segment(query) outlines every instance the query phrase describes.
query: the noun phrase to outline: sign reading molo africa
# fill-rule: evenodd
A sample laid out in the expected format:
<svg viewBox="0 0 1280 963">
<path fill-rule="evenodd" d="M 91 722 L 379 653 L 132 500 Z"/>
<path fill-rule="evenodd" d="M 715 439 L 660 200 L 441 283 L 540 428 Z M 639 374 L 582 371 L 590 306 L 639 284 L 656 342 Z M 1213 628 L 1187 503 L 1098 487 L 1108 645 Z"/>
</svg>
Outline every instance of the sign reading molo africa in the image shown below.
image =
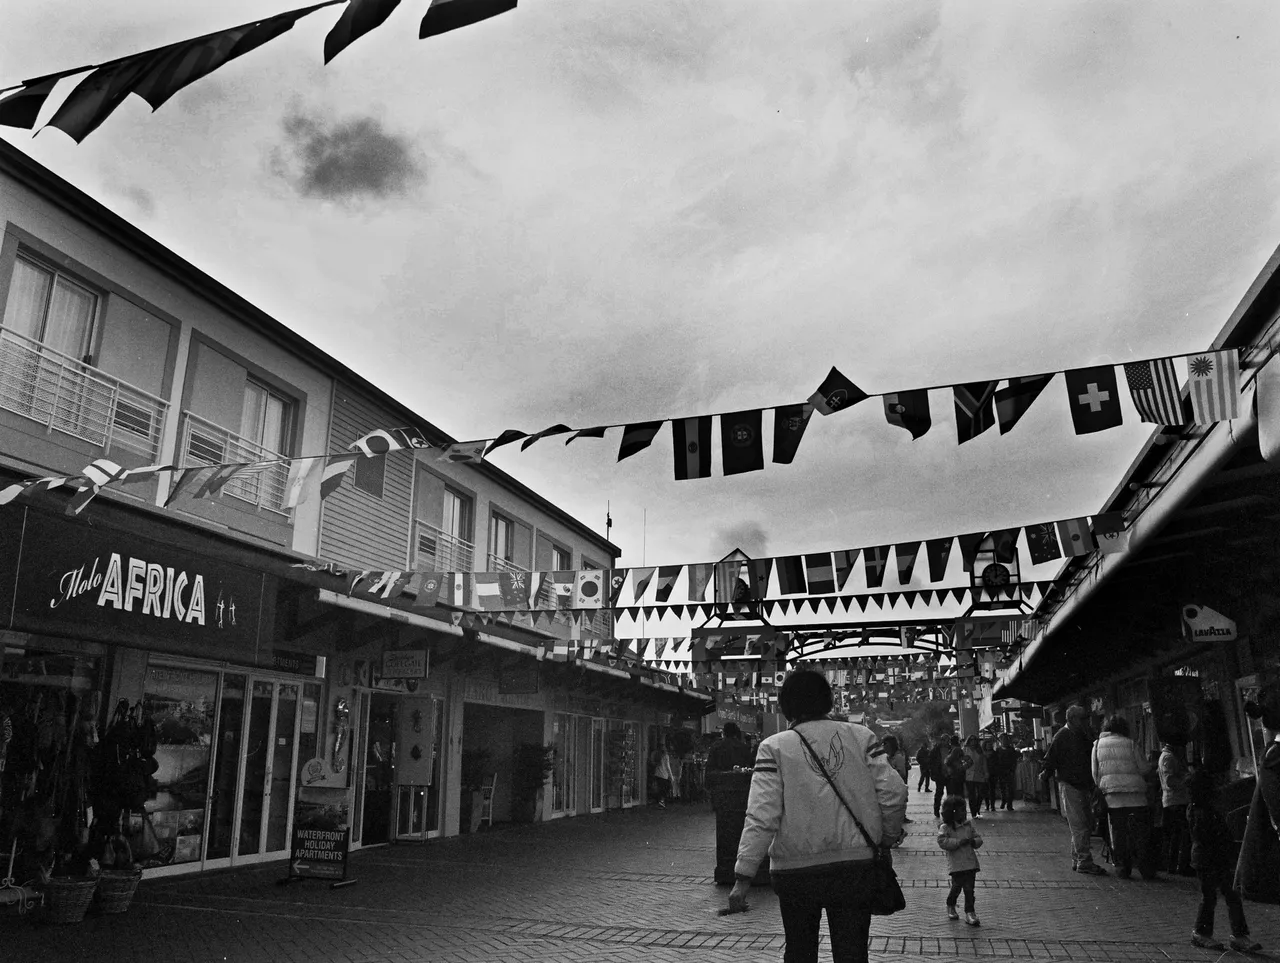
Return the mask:
<svg viewBox="0 0 1280 963">
<path fill-rule="evenodd" d="M 28 510 L 23 531 L 14 587 L 13 628 L 49 634 L 61 634 L 172 651 L 197 650 L 206 655 L 210 644 L 216 645 L 219 657 L 255 661 L 264 574 L 130 532 L 87 525 Z"/>
</svg>

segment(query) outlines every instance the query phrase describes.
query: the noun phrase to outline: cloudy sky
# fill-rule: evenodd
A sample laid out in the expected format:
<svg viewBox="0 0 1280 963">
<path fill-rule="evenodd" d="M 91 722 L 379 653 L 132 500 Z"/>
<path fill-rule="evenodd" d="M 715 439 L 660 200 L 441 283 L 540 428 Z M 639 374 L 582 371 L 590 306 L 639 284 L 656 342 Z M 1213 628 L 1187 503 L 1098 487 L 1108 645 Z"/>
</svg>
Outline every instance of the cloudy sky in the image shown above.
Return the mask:
<svg viewBox="0 0 1280 963">
<path fill-rule="evenodd" d="M 514 13 L 426 42 L 416 38 L 425 0 L 405 0 L 386 23 L 323 67 L 320 49 L 338 8 L 314 14 L 290 33 L 188 88 L 156 113 L 134 98 L 79 147 L 57 130 L 2 135 L 461 439 L 492 437 L 503 429 L 647 420 L 786 403 L 807 398 L 833 363 L 869 392 L 997 378 L 1201 349 L 1218 330 L 1280 240 L 1280 63 L 1274 55 L 1280 8 L 1271 3 L 874 3 L 731 0 L 528 0 Z M 795 463 L 740 477 L 673 482 L 668 429 L 644 454 L 616 464 L 617 432 L 604 441 L 503 448 L 493 462 L 599 529 L 609 502 L 625 565 L 707 561 L 737 546 L 757 555 L 836 549 L 1060 518 L 1096 510 L 1147 435 L 1130 406 L 1121 430 L 1074 437 L 1059 377 L 1014 432 L 956 445 L 949 393 L 932 394 L 934 429 L 920 441 L 885 423 L 879 399 L 811 424 Z M 47 0 L 6 8 L 0 42 L 0 79 L 7 82 L 172 41 L 288 9 L 288 0 L 177 4 L 164 0 Z"/>
</svg>

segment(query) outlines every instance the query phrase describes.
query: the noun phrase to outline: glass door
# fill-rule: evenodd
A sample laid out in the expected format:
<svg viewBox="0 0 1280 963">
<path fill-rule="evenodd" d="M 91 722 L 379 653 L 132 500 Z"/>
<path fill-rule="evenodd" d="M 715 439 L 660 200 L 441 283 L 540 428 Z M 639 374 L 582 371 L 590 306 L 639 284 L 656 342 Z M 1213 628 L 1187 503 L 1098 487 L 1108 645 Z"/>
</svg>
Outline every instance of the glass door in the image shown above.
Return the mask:
<svg viewBox="0 0 1280 963">
<path fill-rule="evenodd" d="M 245 723 L 242 788 L 236 853 L 244 862 L 280 854 L 288 849 L 297 763 L 296 756 L 300 702 L 298 684 L 259 679 L 253 679 L 251 685 Z"/>
<path fill-rule="evenodd" d="M 212 767 L 213 779 L 210 794 L 210 810 L 205 858 L 209 860 L 228 859 L 232 854 L 232 841 L 235 829 L 242 741 L 245 712 L 246 675 L 227 673 L 223 675 Z"/>
<path fill-rule="evenodd" d="M 577 798 L 577 768 L 576 763 L 577 717 L 567 714 L 557 713 L 554 720 L 554 767 L 552 775 L 552 813 L 571 815 L 576 814 Z"/>
<path fill-rule="evenodd" d="M 399 729 L 395 773 L 396 785 L 395 823 L 397 840 L 422 840 L 439 835 L 442 754 L 443 700 L 432 698 L 405 698 L 399 706 Z"/>
<path fill-rule="evenodd" d="M 588 777 L 590 786 L 589 806 L 592 813 L 603 812 L 604 804 L 605 758 L 605 720 L 601 718 L 591 718 L 589 769 Z"/>
</svg>

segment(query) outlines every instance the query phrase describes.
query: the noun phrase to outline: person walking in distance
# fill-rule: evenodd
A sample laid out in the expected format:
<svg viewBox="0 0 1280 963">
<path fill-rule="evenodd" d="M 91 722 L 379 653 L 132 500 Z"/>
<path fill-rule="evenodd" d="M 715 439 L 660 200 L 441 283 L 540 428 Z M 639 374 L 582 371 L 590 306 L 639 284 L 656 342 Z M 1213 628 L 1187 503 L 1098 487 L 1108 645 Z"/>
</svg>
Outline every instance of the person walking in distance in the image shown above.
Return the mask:
<svg viewBox="0 0 1280 963">
<path fill-rule="evenodd" d="M 1019 761 L 1019 753 L 1012 745 L 1012 740 L 1008 733 L 1002 733 L 999 738 L 997 747 L 993 754 L 992 767 L 996 774 L 998 798 L 1001 810 L 1013 811 L 1016 772 Z"/>
<path fill-rule="evenodd" d="M 980 817 L 983 800 L 987 798 L 988 788 L 988 766 L 986 754 L 976 736 L 970 736 L 965 743 L 964 753 L 968 761 L 965 776 L 966 791 L 970 809 L 971 818 Z"/>
<path fill-rule="evenodd" d="M 896 736 L 886 735 L 883 740 L 883 744 L 891 765 L 899 774 L 905 785 L 909 787 L 909 761 Z M 904 815 L 903 823 L 912 823 L 911 819 Z"/>
<path fill-rule="evenodd" d="M 946 794 L 946 783 L 947 779 L 946 760 L 951 747 L 951 737 L 947 735 L 942 735 L 930 750 L 929 761 L 929 767 L 934 786 L 934 820 L 940 819 L 940 808 Z"/>
<path fill-rule="evenodd" d="M 754 762 L 754 754 L 743 738 L 740 727 L 731 721 L 724 724 L 721 739 L 715 743 L 709 751 L 706 765 L 707 771 L 731 771 L 735 769 L 750 769 Z"/>
<path fill-rule="evenodd" d="M 1163 851 L 1163 867 L 1169 874 L 1192 875 L 1194 871 L 1190 863 L 1191 843 L 1187 821 L 1187 807 L 1190 801 L 1190 795 L 1187 787 L 1188 769 L 1183 757 L 1183 746 L 1167 742 L 1162 744 L 1157 767 L 1161 788 Z"/>
<path fill-rule="evenodd" d="M 868 727 L 829 719 L 833 699 L 827 678 L 818 672 L 799 670 L 788 675 L 779 693 L 779 707 L 791 726 L 763 740 L 757 753 L 735 869 L 735 883 L 729 895 L 729 912 L 747 909 L 746 898 L 760 862 L 768 855 L 772 880 L 785 934 L 785 963 L 817 963 L 821 918 L 826 913 L 833 959 L 839 963 L 867 963 L 871 914 L 868 899 L 872 891 L 875 855 L 891 860 L 891 845 L 900 837 L 907 796 L 905 783 L 889 763 L 882 743 Z M 876 847 L 873 851 L 859 824 Z"/>
<path fill-rule="evenodd" d="M 917 791 L 930 792 L 931 776 L 931 761 L 932 747 L 926 738 L 921 744 L 916 754 L 916 760 L 919 773 Z"/>
<path fill-rule="evenodd" d="M 1094 862 L 1091 849 L 1093 783 L 1091 756 L 1093 738 L 1087 724 L 1087 712 L 1081 705 L 1072 705 L 1066 711 L 1066 724 L 1054 736 L 1045 757 L 1041 776 L 1043 780 L 1057 779 L 1061 808 L 1069 827 L 1073 870 L 1093 875 L 1106 875 L 1106 870 Z"/>
<path fill-rule="evenodd" d="M 1156 875 L 1155 861 L 1150 850 L 1150 811 L 1147 805 L 1147 777 L 1151 766 L 1142 751 L 1129 736 L 1129 724 L 1122 716 L 1113 716 L 1107 723 L 1091 751 L 1091 774 L 1098 788 L 1105 796 L 1111 836 L 1113 858 L 1119 878 L 1129 879 L 1136 864 L 1144 879 L 1153 879 Z"/>
<path fill-rule="evenodd" d="M 1186 785 L 1189 801 L 1185 816 L 1191 843 L 1190 861 L 1199 879 L 1202 898 L 1191 940 L 1195 946 L 1220 952 L 1227 947 L 1213 937 L 1217 898 L 1220 891 L 1226 904 L 1232 934 L 1229 943 L 1231 949 L 1243 953 L 1258 953 L 1263 948 L 1250 937 L 1240 894 L 1233 886 L 1233 871 L 1234 841 L 1218 806 L 1216 784 L 1210 773 L 1200 770 L 1190 775 Z"/>
<path fill-rule="evenodd" d="M 975 850 L 982 846 L 983 840 L 966 815 L 966 799 L 958 796 L 949 796 L 944 801 L 942 808 L 942 818 L 937 837 L 939 846 L 946 852 L 951 885 L 946 904 L 948 919 L 958 920 L 957 901 L 962 891 L 964 895 L 965 922 L 972 927 L 980 926 L 980 921 L 976 914 L 975 895 L 975 878 L 980 866 Z"/>
</svg>

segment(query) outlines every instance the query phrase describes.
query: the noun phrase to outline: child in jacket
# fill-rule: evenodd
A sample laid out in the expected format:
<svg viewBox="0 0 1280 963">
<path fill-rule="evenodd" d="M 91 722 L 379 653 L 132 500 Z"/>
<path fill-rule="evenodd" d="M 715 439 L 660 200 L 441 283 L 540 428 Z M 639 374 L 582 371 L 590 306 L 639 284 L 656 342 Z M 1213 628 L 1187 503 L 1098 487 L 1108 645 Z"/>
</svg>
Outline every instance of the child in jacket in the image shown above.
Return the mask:
<svg viewBox="0 0 1280 963">
<path fill-rule="evenodd" d="M 1257 953 L 1262 947 L 1250 937 L 1240 895 L 1234 886 L 1234 840 L 1218 807 L 1213 777 L 1207 771 L 1197 770 L 1186 782 L 1190 802 L 1186 809 L 1191 842 L 1190 861 L 1200 881 L 1202 899 L 1192 936 L 1193 944 L 1206 949 L 1223 950 L 1224 945 L 1213 937 L 1217 896 L 1220 891 L 1227 906 L 1231 931 L 1230 948 L 1243 953 Z"/>
<path fill-rule="evenodd" d="M 965 904 L 965 922 L 974 927 L 981 925 L 975 911 L 975 882 L 979 864 L 975 850 L 982 846 L 983 841 L 967 817 L 965 797 L 951 796 L 944 800 L 941 808 L 942 820 L 938 833 L 938 844 L 947 854 L 948 868 L 952 883 L 947 899 L 947 915 L 950 920 L 959 920 L 956 904 L 960 893 L 964 892 Z"/>
</svg>

